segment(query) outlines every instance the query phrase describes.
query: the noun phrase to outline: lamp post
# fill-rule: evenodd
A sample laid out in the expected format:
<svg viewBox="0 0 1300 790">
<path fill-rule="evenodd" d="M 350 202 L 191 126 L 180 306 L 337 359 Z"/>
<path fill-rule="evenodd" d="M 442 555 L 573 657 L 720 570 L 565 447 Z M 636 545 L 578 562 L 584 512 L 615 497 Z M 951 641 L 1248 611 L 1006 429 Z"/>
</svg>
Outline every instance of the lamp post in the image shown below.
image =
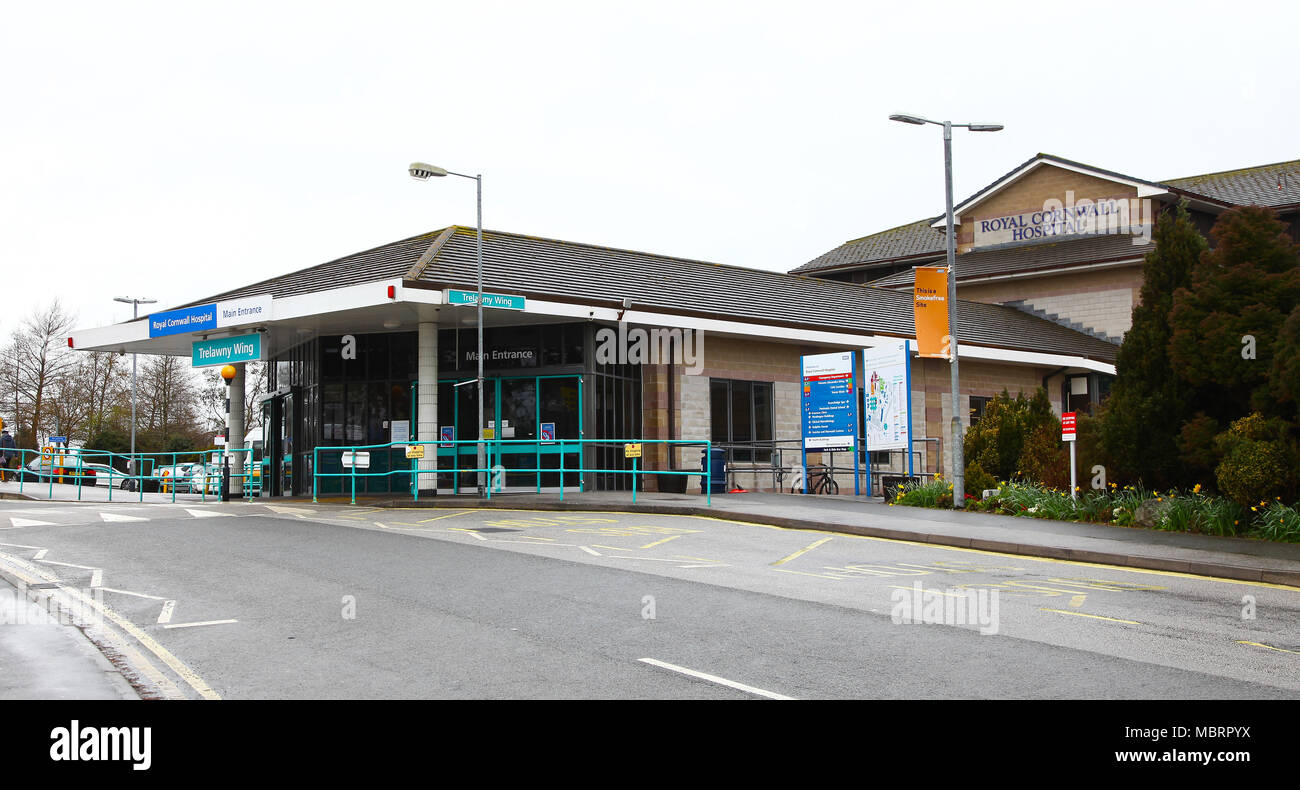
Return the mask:
<svg viewBox="0 0 1300 790">
<path fill-rule="evenodd" d="M 484 407 L 485 409 L 483 362 L 484 357 L 483 326 L 483 255 L 482 214 L 482 183 L 481 174 L 469 175 L 455 172 L 421 162 L 409 164 L 408 171 L 412 177 L 422 181 L 432 177 L 458 176 L 476 181 L 477 219 L 477 249 L 476 253 L 477 271 L 476 321 L 477 327 L 477 392 L 478 404 L 477 408 L 478 434 L 476 445 L 477 449 L 477 493 L 480 498 L 484 496 L 486 475 L 486 456 L 484 442 Z"/>
<path fill-rule="evenodd" d="M 946 258 L 948 278 L 949 340 L 952 412 L 951 426 L 953 505 L 955 509 L 963 509 L 965 504 L 964 485 L 964 453 L 960 404 L 955 259 L 955 239 L 954 226 L 951 141 L 953 127 L 959 127 L 978 132 L 996 132 L 1005 128 L 1000 124 L 982 124 L 978 123 L 956 124 L 949 121 L 936 121 L 909 114 L 895 114 L 889 116 L 890 120 L 916 125 L 934 124 L 943 127 L 945 171 L 946 226 Z"/>
<path fill-rule="evenodd" d="M 130 454 L 133 464 L 136 448 L 137 392 L 136 382 L 137 378 L 137 355 L 133 351 L 132 356 L 132 400 Z M 138 305 L 143 304 L 155 304 L 156 300 L 147 298 L 125 297 L 115 297 L 114 301 L 133 305 L 133 320 L 138 320 Z"/>
</svg>

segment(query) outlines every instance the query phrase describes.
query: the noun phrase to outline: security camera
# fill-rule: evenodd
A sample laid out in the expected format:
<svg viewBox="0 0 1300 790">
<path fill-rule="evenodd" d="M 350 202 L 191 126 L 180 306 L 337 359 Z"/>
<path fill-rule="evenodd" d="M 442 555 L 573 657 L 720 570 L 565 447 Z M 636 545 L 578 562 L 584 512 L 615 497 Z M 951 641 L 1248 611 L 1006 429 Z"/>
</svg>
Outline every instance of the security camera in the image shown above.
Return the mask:
<svg viewBox="0 0 1300 790">
<path fill-rule="evenodd" d="M 632 305 L 632 302 L 630 298 L 624 298 L 622 301 L 622 305 L 625 310 L 630 309 Z"/>
</svg>

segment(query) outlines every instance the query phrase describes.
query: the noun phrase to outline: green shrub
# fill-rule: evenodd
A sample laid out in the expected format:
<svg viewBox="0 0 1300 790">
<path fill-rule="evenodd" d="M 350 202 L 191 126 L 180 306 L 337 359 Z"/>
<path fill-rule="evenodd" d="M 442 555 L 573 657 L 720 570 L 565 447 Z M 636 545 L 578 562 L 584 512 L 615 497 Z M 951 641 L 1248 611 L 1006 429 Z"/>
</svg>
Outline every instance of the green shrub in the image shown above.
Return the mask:
<svg viewBox="0 0 1300 790">
<path fill-rule="evenodd" d="M 979 463 L 975 462 L 966 466 L 964 477 L 964 486 L 967 494 L 977 497 L 981 497 L 984 490 L 997 488 L 997 480 L 984 469 Z"/>
<path fill-rule="evenodd" d="M 1290 435 L 1286 423 L 1277 418 L 1266 419 L 1257 412 L 1231 423 L 1229 430 L 1216 437 L 1215 443 L 1223 458 L 1215 469 L 1219 490 L 1242 507 L 1283 497 L 1289 501 L 1296 496 L 1297 460 L 1300 456 Z"/>
<path fill-rule="evenodd" d="M 939 475 L 928 482 L 907 482 L 900 486 L 890 504 L 920 507 L 939 508 L 952 506 L 952 485 Z"/>
</svg>

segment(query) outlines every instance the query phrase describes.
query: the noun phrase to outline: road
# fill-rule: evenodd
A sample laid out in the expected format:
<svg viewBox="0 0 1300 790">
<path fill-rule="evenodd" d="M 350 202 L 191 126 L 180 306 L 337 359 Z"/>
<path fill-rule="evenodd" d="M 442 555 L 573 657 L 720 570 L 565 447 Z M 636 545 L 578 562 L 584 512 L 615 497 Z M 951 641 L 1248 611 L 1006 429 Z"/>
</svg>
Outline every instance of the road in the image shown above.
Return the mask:
<svg viewBox="0 0 1300 790">
<path fill-rule="evenodd" d="M 332 505 L 64 503 L 2 501 L 0 505 L 0 565 L 103 605 L 105 626 L 92 632 L 147 696 L 201 698 L 1300 698 L 1300 589 L 1075 563 L 685 516 L 444 509 L 378 509 Z M 904 603 L 953 623 L 962 606 L 980 603 L 960 625 L 907 622 Z"/>
</svg>

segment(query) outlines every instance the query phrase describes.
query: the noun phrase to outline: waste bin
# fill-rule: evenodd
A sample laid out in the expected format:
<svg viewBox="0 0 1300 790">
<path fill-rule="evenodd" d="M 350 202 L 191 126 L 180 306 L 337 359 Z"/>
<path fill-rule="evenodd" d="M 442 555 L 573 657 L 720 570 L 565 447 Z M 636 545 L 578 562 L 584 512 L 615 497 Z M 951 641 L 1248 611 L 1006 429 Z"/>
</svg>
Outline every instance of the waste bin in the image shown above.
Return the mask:
<svg viewBox="0 0 1300 790">
<path fill-rule="evenodd" d="M 711 488 L 711 493 L 725 493 L 727 484 L 726 475 L 726 450 L 719 448 L 701 450 L 701 471 L 708 474 L 708 483 L 707 487 L 704 474 L 701 475 L 701 493 L 708 493 Z"/>
</svg>

